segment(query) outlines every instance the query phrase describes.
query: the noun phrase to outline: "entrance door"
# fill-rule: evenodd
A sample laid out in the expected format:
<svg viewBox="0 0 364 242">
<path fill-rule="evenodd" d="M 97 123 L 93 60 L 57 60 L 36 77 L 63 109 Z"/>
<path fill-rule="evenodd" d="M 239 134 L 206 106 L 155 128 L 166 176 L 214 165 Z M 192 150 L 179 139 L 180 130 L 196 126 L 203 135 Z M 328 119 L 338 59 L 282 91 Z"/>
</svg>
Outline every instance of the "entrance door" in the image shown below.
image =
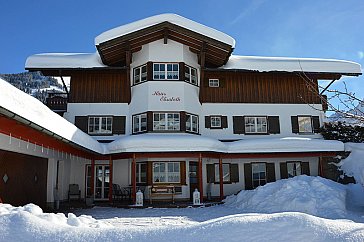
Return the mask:
<svg viewBox="0 0 364 242">
<path fill-rule="evenodd" d="M 197 187 L 198 190 L 198 162 L 194 162 L 190 161 L 189 164 L 189 174 L 190 192 L 190 198 L 192 202 L 193 197 L 193 193 Z"/>
<path fill-rule="evenodd" d="M 95 193 L 94 191 L 95 196 L 95 200 L 104 200 L 108 199 L 109 191 L 109 183 L 110 173 L 110 169 L 109 165 L 96 165 L 95 168 Z"/>
</svg>

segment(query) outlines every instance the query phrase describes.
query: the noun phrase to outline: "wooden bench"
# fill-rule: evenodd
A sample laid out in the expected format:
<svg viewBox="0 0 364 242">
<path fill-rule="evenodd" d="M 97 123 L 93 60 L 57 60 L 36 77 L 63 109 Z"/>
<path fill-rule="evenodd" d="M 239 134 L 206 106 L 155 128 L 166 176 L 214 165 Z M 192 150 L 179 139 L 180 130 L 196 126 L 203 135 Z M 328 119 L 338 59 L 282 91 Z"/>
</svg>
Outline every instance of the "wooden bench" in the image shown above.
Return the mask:
<svg viewBox="0 0 364 242">
<path fill-rule="evenodd" d="M 152 199 L 155 197 L 167 197 L 171 199 L 174 204 L 174 197 L 176 193 L 176 189 L 176 187 L 172 185 L 155 185 L 150 187 L 150 191 L 149 196 L 150 204 L 152 204 Z M 178 191 L 181 189 L 177 189 Z M 181 193 L 179 192 L 177 192 L 177 193 Z"/>
</svg>

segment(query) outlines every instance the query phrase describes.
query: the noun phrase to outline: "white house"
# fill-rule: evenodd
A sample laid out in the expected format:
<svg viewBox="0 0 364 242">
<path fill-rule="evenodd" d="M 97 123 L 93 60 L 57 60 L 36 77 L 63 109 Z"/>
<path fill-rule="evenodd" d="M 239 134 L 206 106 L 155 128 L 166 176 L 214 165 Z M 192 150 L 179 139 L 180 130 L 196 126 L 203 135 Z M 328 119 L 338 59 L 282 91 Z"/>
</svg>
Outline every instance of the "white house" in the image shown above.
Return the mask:
<svg viewBox="0 0 364 242">
<path fill-rule="evenodd" d="M 163 14 L 144 19 L 106 31 L 95 38 L 96 53 L 75 54 L 69 53 L 38 54 L 28 57 L 25 68 L 30 71 L 41 71 L 44 75 L 70 77 L 70 87 L 67 108 L 62 118 L 37 101 L 4 82 L 0 82 L 2 94 L 0 98 L 0 177 L 0 199 L 16 204 L 35 202 L 42 205 L 52 204 L 55 199 L 67 200 L 69 184 L 78 184 L 82 198 L 94 197 L 96 201 L 113 200 L 116 184 L 130 190 L 133 199 L 138 188 L 143 188 L 146 197 L 173 192 L 175 199 L 189 200 L 196 187 L 201 192 L 201 199 L 221 198 L 244 189 L 251 189 L 279 179 L 302 174 L 324 176 L 322 168 L 328 157 L 333 157 L 345 149 L 341 142 L 323 140 L 318 131 L 325 117 L 326 102 L 319 94 L 318 80 L 339 80 L 343 75 L 352 76 L 362 75 L 360 65 L 349 61 L 321 59 L 241 56 L 232 55 L 235 45 L 233 38 L 219 31 L 174 14 Z M 30 195 L 22 193 L 12 196 L 19 187 L 26 187 Z"/>
</svg>

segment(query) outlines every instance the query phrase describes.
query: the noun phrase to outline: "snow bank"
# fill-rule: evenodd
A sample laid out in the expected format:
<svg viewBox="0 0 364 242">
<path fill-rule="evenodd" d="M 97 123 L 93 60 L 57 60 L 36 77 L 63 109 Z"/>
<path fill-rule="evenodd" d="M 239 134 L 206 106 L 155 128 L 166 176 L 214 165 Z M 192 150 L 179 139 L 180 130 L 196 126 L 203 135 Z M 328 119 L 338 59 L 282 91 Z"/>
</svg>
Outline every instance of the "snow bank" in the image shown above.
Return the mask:
<svg viewBox="0 0 364 242">
<path fill-rule="evenodd" d="M 342 171 L 343 170 L 346 175 L 350 177 L 354 177 L 356 181 L 364 186 L 364 143 L 345 143 L 345 151 L 349 151 L 351 152 L 349 156 L 338 164 L 338 165 Z"/>
<path fill-rule="evenodd" d="M 228 206 L 236 207 L 245 212 L 274 213 L 278 212 L 291 211 L 301 212 L 322 217 L 335 218 L 343 218 L 346 214 L 346 190 L 345 186 L 327 179 L 302 175 L 292 178 L 279 180 L 273 183 L 269 183 L 254 190 L 242 190 L 239 194 L 230 196 L 225 199 L 225 204 Z"/>
<path fill-rule="evenodd" d="M 239 214 L 224 216 L 207 220 L 202 222 L 188 221 L 183 217 L 166 217 L 164 227 L 150 222 L 148 217 L 141 217 L 135 226 L 129 226 L 125 223 L 120 225 L 118 217 L 113 218 L 111 223 L 101 220 L 97 220 L 89 216 L 82 215 L 78 217 L 70 213 L 67 217 L 62 214 L 42 213 L 40 208 L 33 205 L 29 205 L 22 207 L 15 207 L 5 204 L 0 204 L 0 241 L 14 242 L 23 241 L 144 241 L 210 241 L 308 241 L 342 241 L 346 240 L 355 241 L 364 241 L 364 224 L 345 220 L 332 220 L 320 218 L 305 214 L 299 213 L 261 214 Z M 206 210 L 207 214 L 212 214 L 216 209 L 221 210 L 226 209 L 225 205 L 215 208 L 184 209 L 187 213 L 194 212 L 197 217 L 201 211 Z M 181 226 L 174 226 L 173 221 L 189 222 Z M 156 211 L 166 211 L 166 209 L 152 209 Z M 129 223 L 135 223 L 134 219 L 130 218 Z M 149 211 L 148 210 L 137 210 L 138 212 Z M 132 208 L 128 210 L 129 212 L 133 212 Z M 121 213 L 124 209 L 118 209 Z M 125 220 L 129 218 L 120 218 Z"/>
</svg>

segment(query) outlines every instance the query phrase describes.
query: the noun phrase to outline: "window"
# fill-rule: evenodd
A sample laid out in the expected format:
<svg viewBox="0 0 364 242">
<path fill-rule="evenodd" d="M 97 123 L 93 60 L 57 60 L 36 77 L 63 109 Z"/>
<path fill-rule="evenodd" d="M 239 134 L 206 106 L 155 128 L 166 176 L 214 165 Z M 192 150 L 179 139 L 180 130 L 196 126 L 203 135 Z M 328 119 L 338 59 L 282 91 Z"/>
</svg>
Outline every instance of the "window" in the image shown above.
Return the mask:
<svg viewBox="0 0 364 242">
<path fill-rule="evenodd" d="M 180 130 L 180 114 L 178 113 L 154 113 L 153 116 L 153 129 L 154 131 L 163 130 Z"/>
<path fill-rule="evenodd" d="M 209 87 L 219 87 L 220 86 L 219 79 L 209 79 Z"/>
<path fill-rule="evenodd" d="M 220 128 L 221 126 L 221 117 L 219 116 L 211 116 L 210 119 L 210 123 L 211 123 L 210 127 L 213 128 Z"/>
<path fill-rule="evenodd" d="M 147 163 L 136 163 L 136 183 L 146 183 L 147 181 Z"/>
<path fill-rule="evenodd" d="M 111 134 L 112 132 L 112 117 L 89 117 L 88 120 L 88 132 L 91 134 Z"/>
<path fill-rule="evenodd" d="M 245 133 L 267 133 L 267 118 L 265 117 L 245 117 Z"/>
<path fill-rule="evenodd" d="M 264 163 L 252 163 L 252 179 L 253 187 L 255 188 L 259 186 L 265 185 L 267 181 L 266 180 L 266 164 Z"/>
<path fill-rule="evenodd" d="M 301 175 L 302 174 L 301 171 L 301 162 L 287 162 L 287 166 L 288 178 Z"/>
<path fill-rule="evenodd" d="M 311 133 L 313 132 L 311 118 L 310 116 L 298 116 L 298 123 L 299 133 Z"/>
<path fill-rule="evenodd" d="M 196 68 L 191 67 L 186 65 L 185 68 L 185 81 L 195 85 L 197 85 L 197 72 Z"/>
<path fill-rule="evenodd" d="M 222 164 L 223 181 L 223 182 L 227 182 L 227 183 L 231 182 L 230 175 L 230 164 Z M 220 181 L 219 164 L 214 164 L 215 166 L 215 183 L 219 183 Z"/>
<path fill-rule="evenodd" d="M 198 125 L 198 116 L 196 115 L 190 114 L 186 114 L 186 131 L 197 133 L 198 133 L 199 130 Z"/>
<path fill-rule="evenodd" d="M 142 66 L 134 68 L 133 79 L 133 83 L 134 85 L 139 83 L 144 82 L 147 80 L 147 66 L 145 65 Z"/>
<path fill-rule="evenodd" d="M 180 183 L 180 162 L 153 162 L 153 183 Z"/>
<path fill-rule="evenodd" d="M 147 114 L 145 113 L 141 114 L 135 115 L 133 117 L 133 133 L 136 133 L 143 132 L 147 131 Z"/>
<path fill-rule="evenodd" d="M 176 64 L 171 63 L 167 64 L 161 63 L 156 63 L 154 64 L 153 65 L 153 74 L 154 80 L 166 80 L 164 79 L 171 80 L 178 80 L 179 78 L 179 64 L 175 63 Z"/>
</svg>

